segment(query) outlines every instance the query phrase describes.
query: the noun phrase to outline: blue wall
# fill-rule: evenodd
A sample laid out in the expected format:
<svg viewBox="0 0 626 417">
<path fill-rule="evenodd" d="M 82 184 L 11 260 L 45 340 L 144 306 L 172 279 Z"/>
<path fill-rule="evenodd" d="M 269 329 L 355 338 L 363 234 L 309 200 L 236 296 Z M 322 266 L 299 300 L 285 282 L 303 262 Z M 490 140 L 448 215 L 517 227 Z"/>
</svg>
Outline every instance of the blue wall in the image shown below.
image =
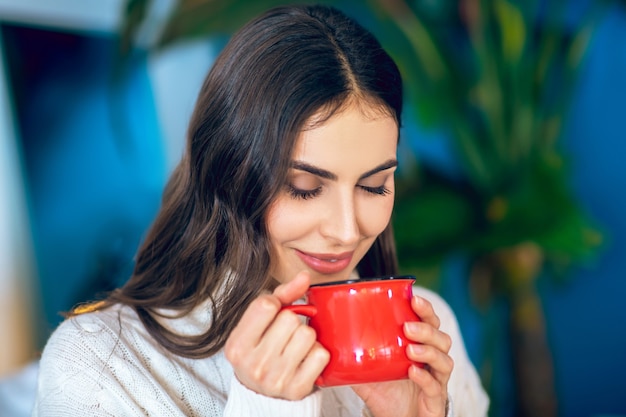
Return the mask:
<svg viewBox="0 0 626 417">
<path fill-rule="evenodd" d="M 120 82 L 112 79 L 113 65 L 118 44 L 116 37 L 101 34 L 52 32 L 41 29 L 4 25 L 3 30 L 26 178 L 42 308 L 40 344 L 62 318 L 60 313 L 69 309 L 78 302 L 93 298 L 97 292 L 111 289 L 128 276 L 137 246 L 157 210 L 164 181 L 164 158 L 145 59 L 138 56 L 127 65 Z"/>
<path fill-rule="evenodd" d="M 614 8 L 603 20 L 591 46 L 564 140 L 564 144 L 571 154 L 573 171 L 572 184 L 582 204 L 605 230 L 606 245 L 597 262 L 577 269 L 566 285 L 548 285 L 545 289 L 545 305 L 551 339 L 555 354 L 556 375 L 562 415 L 569 417 L 583 417 L 612 413 L 626 415 L 626 389 L 624 383 L 626 371 L 626 215 L 626 12 L 623 8 Z"/>
</svg>

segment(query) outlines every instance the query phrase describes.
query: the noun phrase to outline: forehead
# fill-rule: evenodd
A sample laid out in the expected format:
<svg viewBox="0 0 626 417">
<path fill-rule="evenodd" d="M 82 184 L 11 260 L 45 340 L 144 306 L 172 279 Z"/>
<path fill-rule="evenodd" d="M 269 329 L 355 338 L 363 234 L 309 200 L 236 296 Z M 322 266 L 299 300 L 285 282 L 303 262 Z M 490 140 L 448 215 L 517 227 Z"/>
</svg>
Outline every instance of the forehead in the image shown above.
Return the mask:
<svg viewBox="0 0 626 417">
<path fill-rule="evenodd" d="M 389 117 L 395 118 L 394 113 L 384 102 L 376 98 L 351 95 L 341 102 L 335 103 L 329 103 L 316 111 L 304 124 L 303 130 L 313 129 L 324 124 L 330 119 L 346 111 L 353 112 L 360 111 L 364 119 L 375 119 Z"/>
<path fill-rule="evenodd" d="M 351 168 L 362 169 L 369 169 L 379 163 L 396 157 L 398 137 L 398 126 L 394 117 L 387 111 L 383 111 L 380 106 L 364 107 L 353 103 L 341 109 L 325 120 L 313 117 L 308 127 L 302 131 L 298 137 L 294 151 L 293 158 L 297 160 L 304 160 L 319 166 L 334 170 L 340 170 L 345 165 L 349 163 Z"/>
</svg>

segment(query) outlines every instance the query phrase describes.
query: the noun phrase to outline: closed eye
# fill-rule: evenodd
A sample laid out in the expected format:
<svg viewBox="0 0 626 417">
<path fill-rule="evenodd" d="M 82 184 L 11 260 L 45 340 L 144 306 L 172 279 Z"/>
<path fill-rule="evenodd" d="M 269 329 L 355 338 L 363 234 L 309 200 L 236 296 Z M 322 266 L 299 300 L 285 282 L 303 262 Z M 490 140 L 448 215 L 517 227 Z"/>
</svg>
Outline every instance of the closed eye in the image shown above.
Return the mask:
<svg viewBox="0 0 626 417">
<path fill-rule="evenodd" d="M 287 188 L 290 196 L 295 199 L 299 199 L 306 200 L 310 198 L 313 198 L 320 194 L 322 190 L 321 186 L 311 190 L 306 190 L 297 188 L 292 185 L 288 185 Z"/>
<path fill-rule="evenodd" d="M 392 192 L 388 188 L 383 185 L 382 185 L 378 187 L 371 187 L 362 185 L 358 185 L 359 188 L 369 193 L 376 195 L 387 195 L 391 193 Z"/>
</svg>

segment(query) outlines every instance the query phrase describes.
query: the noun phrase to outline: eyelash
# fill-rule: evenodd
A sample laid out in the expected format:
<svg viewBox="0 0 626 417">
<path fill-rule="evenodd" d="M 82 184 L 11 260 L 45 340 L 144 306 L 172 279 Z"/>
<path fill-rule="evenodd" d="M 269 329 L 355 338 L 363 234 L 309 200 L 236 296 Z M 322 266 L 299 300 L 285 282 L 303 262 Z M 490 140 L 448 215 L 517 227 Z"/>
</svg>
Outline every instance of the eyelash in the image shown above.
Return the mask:
<svg viewBox="0 0 626 417">
<path fill-rule="evenodd" d="M 295 199 L 299 199 L 306 200 L 310 198 L 316 197 L 321 191 L 321 187 L 318 187 L 312 190 L 303 190 L 296 188 L 291 185 L 288 185 L 288 191 L 291 197 Z"/>
<path fill-rule="evenodd" d="M 322 186 L 312 190 L 302 190 L 294 187 L 288 184 L 288 191 L 291 197 L 295 199 L 299 199 L 306 200 L 310 198 L 316 197 L 322 190 Z M 359 185 L 358 187 L 363 190 L 371 194 L 381 196 L 390 194 L 392 192 L 384 186 L 372 187 L 363 186 Z"/>
<path fill-rule="evenodd" d="M 373 187 L 359 186 L 360 188 L 369 193 L 377 195 L 387 195 L 391 193 L 391 192 L 388 188 L 383 185 L 382 185 L 378 187 Z"/>
</svg>

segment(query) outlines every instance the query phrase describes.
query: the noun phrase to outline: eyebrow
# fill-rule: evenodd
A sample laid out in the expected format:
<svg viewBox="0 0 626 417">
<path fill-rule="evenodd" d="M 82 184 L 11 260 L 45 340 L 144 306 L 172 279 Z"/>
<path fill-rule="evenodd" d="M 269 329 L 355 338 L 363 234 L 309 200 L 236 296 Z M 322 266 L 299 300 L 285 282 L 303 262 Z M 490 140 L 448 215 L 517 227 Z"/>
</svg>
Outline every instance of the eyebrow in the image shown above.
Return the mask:
<svg viewBox="0 0 626 417">
<path fill-rule="evenodd" d="M 332 180 L 334 181 L 337 180 L 337 176 L 331 172 L 311 165 L 301 161 L 294 161 L 290 164 L 291 168 L 307 172 L 322 178 Z M 398 163 L 396 159 L 391 159 L 386 161 L 372 169 L 366 172 L 359 177 L 359 181 L 360 180 L 367 178 L 377 173 L 397 166 Z"/>
</svg>

